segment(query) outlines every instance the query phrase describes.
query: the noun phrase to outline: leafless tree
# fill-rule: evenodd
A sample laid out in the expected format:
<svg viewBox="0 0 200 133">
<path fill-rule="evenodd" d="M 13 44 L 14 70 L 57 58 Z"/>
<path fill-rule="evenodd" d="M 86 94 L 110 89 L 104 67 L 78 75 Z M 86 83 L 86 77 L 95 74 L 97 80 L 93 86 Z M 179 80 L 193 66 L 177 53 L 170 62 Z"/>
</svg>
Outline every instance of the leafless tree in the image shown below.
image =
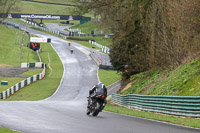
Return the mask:
<svg viewBox="0 0 200 133">
<path fill-rule="evenodd" d="M 14 6 L 14 4 L 15 6 L 18 1 L 19 3 L 19 0 L 0 0 L 0 13 L 4 13 L 3 14 L 2 18 L 5 19 L 6 18 L 8 14 Z"/>
</svg>

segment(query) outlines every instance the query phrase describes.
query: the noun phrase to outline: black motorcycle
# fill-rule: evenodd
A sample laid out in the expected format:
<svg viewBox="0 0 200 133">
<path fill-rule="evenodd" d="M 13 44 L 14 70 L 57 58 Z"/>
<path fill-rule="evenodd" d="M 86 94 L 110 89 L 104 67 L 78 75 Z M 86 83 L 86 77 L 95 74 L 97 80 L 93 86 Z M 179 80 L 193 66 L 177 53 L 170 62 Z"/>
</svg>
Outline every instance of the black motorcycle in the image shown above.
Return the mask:
<svg viewBox="0 0 200 133">
<path fill-rule="evenodd" d="M 90 113 L 94 116 L 97 116 L 99 113 L 100 112 L 103 110 L 106 104 L 106 98 L 103 91 L 101 90 L 103 89 L 98 89 L 100 90 L 95 91 L 93 95 L 86 98 L 88 98 L 88 104 L 86 114 L 89 115 Z"/>
</svg>

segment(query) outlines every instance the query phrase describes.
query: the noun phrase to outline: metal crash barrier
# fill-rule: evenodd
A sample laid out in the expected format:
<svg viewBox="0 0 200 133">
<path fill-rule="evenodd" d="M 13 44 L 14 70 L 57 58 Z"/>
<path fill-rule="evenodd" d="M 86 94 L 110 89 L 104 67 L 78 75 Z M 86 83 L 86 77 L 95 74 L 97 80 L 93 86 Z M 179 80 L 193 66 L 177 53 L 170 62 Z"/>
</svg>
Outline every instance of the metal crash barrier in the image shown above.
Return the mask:
<svg viewBox="0 0 200 133">
<path fill-rule="evenodd" d="M 114 93 L 112 95 L 111 102 L 114 104 L 125 107 L 130 108 L 137 109 L 145 111 L 155 112 L 158 113 L 162 113 L 172 115 L 182 116 L 193 117 L 200 117 L 200 96 L 172 96 L 152 95 L 138 95 L 136 94 L 122 95 Z"/>
</svg>

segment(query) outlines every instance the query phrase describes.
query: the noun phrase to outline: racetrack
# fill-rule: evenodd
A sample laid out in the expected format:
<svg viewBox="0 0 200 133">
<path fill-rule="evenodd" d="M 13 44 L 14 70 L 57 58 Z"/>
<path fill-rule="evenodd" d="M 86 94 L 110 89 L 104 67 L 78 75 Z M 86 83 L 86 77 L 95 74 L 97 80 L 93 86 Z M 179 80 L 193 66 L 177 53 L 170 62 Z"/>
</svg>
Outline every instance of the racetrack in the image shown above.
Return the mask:
<svg viewBox="0 0 200 133">
<path fill-rule="evenodd" d="M 67 41 L 65 41 L 57 37 L 52 36 L 36 31 L 27 28 L 23 26 L 28 31 L 42 37 L 47 36 L 52 38 L 52 45 L 55 49 L 60 57 L 65 69 L 62 82 L 59 88 L 53 96 L 47 99 L 40 101 L 22 101 L 0 102 L 0 126 L 10 128 L 19 131 L 27 133 L 103 133 L 163 133 L 199 133 L 200 130 L 177 126 L 144 119 L 132 117 L 106 112 L 101 112 L 98 117 L 87 116 L 85 112 L 87 103 L 86 98 L 88 95 L 88 91 L 92 86 L 98 82 L 97 67 L 88 55 L 88 48 L 84 48 L 84 47 L 74 43 L 70 47 L 67 45 Z M 70 53 L 70 49 L 74 50 L 73 54 Z"/>
</svg>

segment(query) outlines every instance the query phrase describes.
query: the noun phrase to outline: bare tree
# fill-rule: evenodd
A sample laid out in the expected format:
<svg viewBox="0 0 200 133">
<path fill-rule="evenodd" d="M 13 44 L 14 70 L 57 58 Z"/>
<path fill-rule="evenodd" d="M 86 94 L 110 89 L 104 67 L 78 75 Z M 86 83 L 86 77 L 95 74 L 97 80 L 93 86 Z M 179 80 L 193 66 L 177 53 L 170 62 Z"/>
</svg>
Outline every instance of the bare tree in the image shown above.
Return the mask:
<svg viewBox="0 0 200 133">
<path fill-rule="evenodd" d="M 200 48 L 199 41 L 200 43 L 200 18 L 200 0 L 86 0 L 80 3 L 81 0 L 75 0 L 81 4 L 79 4 L 77 11 L 84 13 L 93 10 L 96 14 L 100 15 L 102 21 L 110 30 L 114 35 L 111 37 L 113 38 L 110 53 L 111 61 L 114 67 L 118 70 L 124 69 L 124 65 L 129 65 L 129 75 L 139 72 L 143 71 L 148 70 L 154 67 L 162 67 L 175 66 L 186 63 L 198 57 L 200 58 L 199 54 Z"/>
<path fill-rule="evenodd" d="M 0 13 L 3 13 L 2 18 L 5 19 L 6 18 L 8 14 L 14 6 L 14 4 L 15 6 L 18 1 L 19 3 L 19 0 L 0 0 Z"/>
</svg>

